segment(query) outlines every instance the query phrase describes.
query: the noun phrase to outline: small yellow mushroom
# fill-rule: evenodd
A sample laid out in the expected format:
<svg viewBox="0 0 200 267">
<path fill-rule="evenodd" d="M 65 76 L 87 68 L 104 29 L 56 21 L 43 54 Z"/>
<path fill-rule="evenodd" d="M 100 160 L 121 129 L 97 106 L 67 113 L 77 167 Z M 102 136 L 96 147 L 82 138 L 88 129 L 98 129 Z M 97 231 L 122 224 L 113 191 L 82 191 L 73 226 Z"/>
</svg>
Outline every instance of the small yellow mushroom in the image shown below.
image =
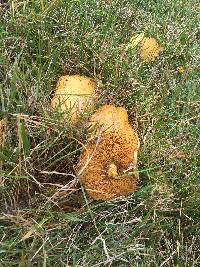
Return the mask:
<svg viewBox="0 0 200 267">
<path fill-rule="evenodd" d="M 185 72 L 185 68 L 184 70 L 183 66 L 179 66 L 181 67 L 177 67 L 177 69 L 178 73 L 183 74 Z"/>
<path fill-rule="evenodd" d="M 164 48 L 160 47 L 156 40 L 154 38 L 146 37 L 141 41 L 140 52 L 140 56 L 144 61 L 149 62 L 154 61 L 159 55 L 159 54 L 163 49 Z"/>
<path fill-rule="evenodd" d="M 108 177 L 113 178 L 117 177 L 118 176 L 117 167 L 114 163 L 111 163 L 108 167 L 108 172 L 107 170 Z"/>
</svg>

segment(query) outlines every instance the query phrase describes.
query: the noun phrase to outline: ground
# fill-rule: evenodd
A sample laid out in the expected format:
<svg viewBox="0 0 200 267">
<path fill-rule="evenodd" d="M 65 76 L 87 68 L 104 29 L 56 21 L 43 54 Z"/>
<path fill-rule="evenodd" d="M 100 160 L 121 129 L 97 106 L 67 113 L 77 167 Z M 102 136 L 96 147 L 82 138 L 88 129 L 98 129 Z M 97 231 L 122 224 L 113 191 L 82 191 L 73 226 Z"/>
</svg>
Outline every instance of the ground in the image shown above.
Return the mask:
<svg viewBox="0 0 200 267">
<path fill-rule="evenodd" d="M 194 0 L 172 0 L 168 1 L 138 0 L 95 1 L 90 0 L 16 1 L 0 1 L 0 93 L 1 101 L 0 203 L 0 266 L 171 266 L 200 266 L 200 219 L 199 134 L 200 130 L 199 117 L 200 93 L 198 85 L 199 34 L 198 27 L 199 2 Z M 140 184 L 137 192 L 129 197 L 107 202 L 90 200 L 77 182 L 74 170 L 83 146 L 87 140 L 88 133 L 85 124 L 87 117 L 81 118 L 75 127 L 51 110 L 49 104 L 58 78 L 65 74 L 81 74 L 95 79 L 101 96 L 96 106 L 109 103 L 125 107 L 128 111 L 130 121 L 137 131 L 141 142 L 141 147 L 138 155 Z M 139 55 L 139 47 L 125 49 L 132 36 L 139 33 L 155 38 L 159 44 L 163 48 L 158 58 L 151 62 L 144 62 Z"/>
</svg>

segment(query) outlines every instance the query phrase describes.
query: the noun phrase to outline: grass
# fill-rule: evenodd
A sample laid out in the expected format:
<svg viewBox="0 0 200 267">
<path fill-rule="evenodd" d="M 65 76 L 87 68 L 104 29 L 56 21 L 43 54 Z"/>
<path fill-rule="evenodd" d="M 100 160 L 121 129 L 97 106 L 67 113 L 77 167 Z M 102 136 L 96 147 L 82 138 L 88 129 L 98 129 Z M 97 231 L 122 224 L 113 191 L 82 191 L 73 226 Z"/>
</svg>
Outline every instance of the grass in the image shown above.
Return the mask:
<svg viewBox="0 0 200 267">
<path fill-rule="evenodd" d="M 0 76 L 1 118 L 6 121 L 6 127 L 1 127 L 0 200 L 0 266 L 152 266 L 200 266 L 200 242 L 199 137 L 199 114 L 200 94 L 198 84 L 199 71 L 198 66 L 199 39 L 198 22 L 198 0 L 176 1 L 129 1 L 58 0 L 50 1 L 28 1 L 1 1 L 0 8 Z M 82 144 L 87 142 L 87 130 L 82 121 L 75 129 L 67 122 L 59 122 L 58 114 L 52 113 L 48 106 L 57 80 L 60 75 L 76 73 L 92 77 L 98 81 L 101 92 L 101 98 L 98 104 L 109 103 L 125 106 L 129 113 L 130 121 L 136 126 L 142 143 L 139 155 L 140 186 L 138 191 L 130 197 L 109 202 L 91 201 L 78 186 L 74 174 L 74 168 L 82 149 Z M 142 62 L 138 54 L 138 48 L 124 52 L 124 48 L 134 33 L 145 32 L 145 36 L 154 36 L 164 49 L 158 60 L 151 63 Z M 177 67 L 183 67 L 184 71 L 179 73 Z"/>
</svg>

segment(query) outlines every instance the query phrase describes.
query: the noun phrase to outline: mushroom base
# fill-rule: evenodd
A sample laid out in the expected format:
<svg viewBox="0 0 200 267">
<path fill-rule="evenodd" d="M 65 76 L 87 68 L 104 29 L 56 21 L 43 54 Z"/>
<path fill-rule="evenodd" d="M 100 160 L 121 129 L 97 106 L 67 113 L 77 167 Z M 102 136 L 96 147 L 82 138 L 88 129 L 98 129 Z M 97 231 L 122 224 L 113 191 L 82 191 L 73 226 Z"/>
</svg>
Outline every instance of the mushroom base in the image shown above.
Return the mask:
<svg viewBox="0 0 200 267">
<path fill-rule="evenodd" d="M 99 200 L 110 200 L 122 196 L 126 196 L 134 192 L 137 187 L 137 175 L 133 175 L 137 162 L 136 162 L 135 154 L 138 149 L 138 139 L 136 134 L 131 126 L 127 125 L 126 129 L 121 130 L 106 134 L 96 144 L 94 140 L 92 140 L 88 143 L 80 159 L 77 169 L 77 173 L 80 179 L 80 181 L 86 190 L 87 194 L 94 199 Z M 118 175 L 110 175 L 111 171 L 111 166 Z"/>
</svg>

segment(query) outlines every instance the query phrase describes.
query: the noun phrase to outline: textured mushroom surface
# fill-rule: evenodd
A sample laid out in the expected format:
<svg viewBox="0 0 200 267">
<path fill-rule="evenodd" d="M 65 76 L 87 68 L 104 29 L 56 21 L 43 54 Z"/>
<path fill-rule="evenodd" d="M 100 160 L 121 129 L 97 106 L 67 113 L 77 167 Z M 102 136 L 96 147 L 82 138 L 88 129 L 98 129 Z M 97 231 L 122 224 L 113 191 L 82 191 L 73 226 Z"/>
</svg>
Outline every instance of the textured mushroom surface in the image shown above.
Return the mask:
<svg viewBox="0 0 200 267">
<path fill-rule="evenodd" d="M 158 45 L 157 41 L 153 38 L 146 37 L 141 41 L 140 52 L 140 56 L 143 60 L 147 62 L 154 61 L 159 55 L 160 51 L 164 50 Z"/>
<path fill-rule="evenodd" d="M 101 127 L 103 126 L 107 129 L 103 132 L 98 131 L 98 135 L 92 137 L 86 146 L 81 156 L 77 169 L 77 173 L 79 176 L 81 182 L 85 188 L 89 196 L 95 199 L 108 200 L 116 198 L 116 197 L 129 195 L 135 191 L 137 186 L 137 177 L 132 173 L 136 170 L 137 160 L 137 152 L 139 148 L 139 140 L 135 131 L 128 122 L 128 116 L 126 110 L 123 108 L 117 108 L 111 105 L 105 105 L 98 110 L 91 118 L 92 123 L 97 123 Z"/>
<path fill-rule="evenodd" d="M 77 117 L 80 113 L 85 112 L 89 112 L 93 110 L 94 106 L 95 96 L 94 98 L 95 90 L 95 84 L 92 80 L 92 79 L 82 76 L 76 75 L 68 75 L 64 76 L 61 76 L 58 81 L 56 86 L 55 93 L 51 101 L 51 105 L 53 109 L 57 109 L 60 113 L 61 112 L 69 111 L 72 117 L 72 120 L 76 120 Z"/>
<path fill-rule="evenodd" d="M 123 107 L 116 107 L 112 105 L 105 105 L 101 107 L 91 116 L 90 121 L 90 126 L 97 126 L 96 129 L 97 130 L 96 133 L 97 134 L 101 131 L 106 132 L 106 133 L 115 131 L 128 126 L 129 122 L 128 121 L 128 115 L 126 111 Z"/>
</svg>

